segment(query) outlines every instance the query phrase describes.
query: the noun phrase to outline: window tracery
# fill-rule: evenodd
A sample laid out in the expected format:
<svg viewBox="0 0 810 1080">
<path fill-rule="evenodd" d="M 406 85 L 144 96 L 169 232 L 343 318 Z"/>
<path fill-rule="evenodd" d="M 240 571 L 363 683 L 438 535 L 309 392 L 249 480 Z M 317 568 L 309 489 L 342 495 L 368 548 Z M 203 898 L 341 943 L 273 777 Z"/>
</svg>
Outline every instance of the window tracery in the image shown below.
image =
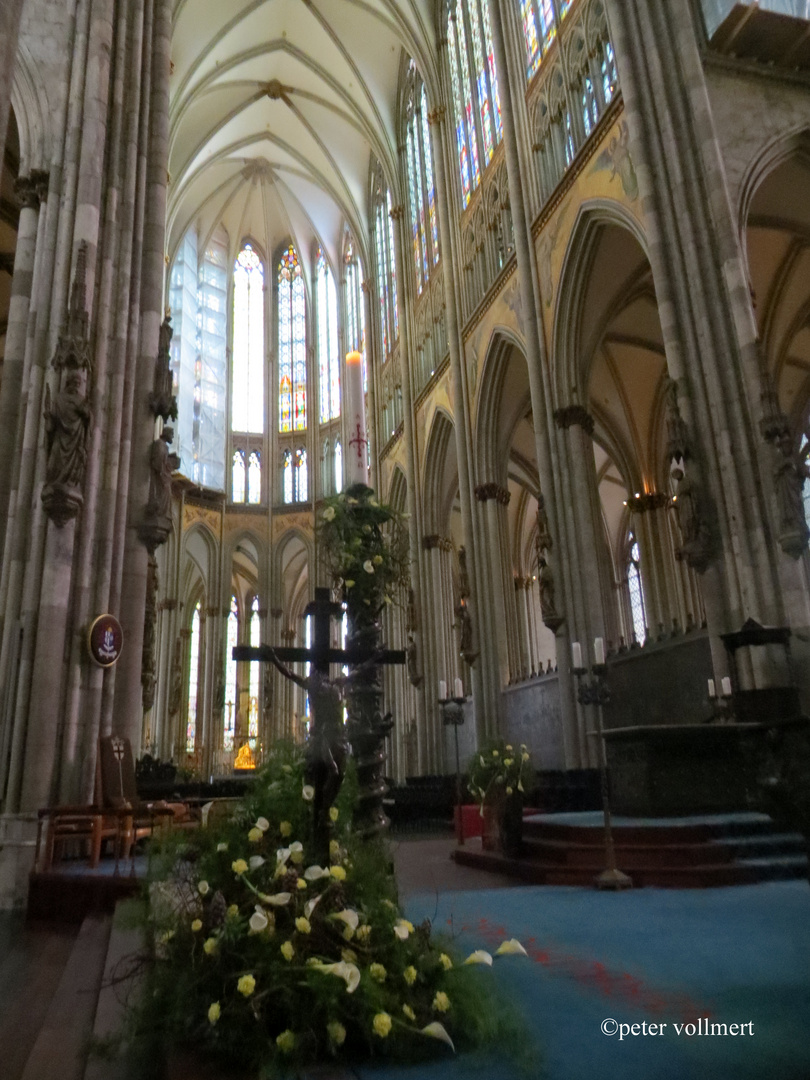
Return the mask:
<svg viewBox="0 0 810 1080">
<path fill-rule="evenodd" d="M 641 573 L 639 544 L 632 530 L 628 538 L 628 554 L 626 568 L 626 576 L 633 629 L 636 640 L 643 645 L 647 634 L 646 626 L 647 624 Z"/>
<path fill-rule="evenodd" d="M 260 679 L 259 664 L 252 662 L 249 666 L 249 695 L 248 718 L 248 739 L 256 739 L 258 734 L 259 693 Z M 249 628 L 250 645 L 257 648 L 261 643 L 261 634 L 258 596 L 254 596 L 251 606 L 251 612 Z"/>
<path fill-rule="evenodd" d="M 337 293 L 333 276 L 320 247 L 317 254 L 317 283 L 318 329 L 320 420 L 323 424 L 340 416 L 340 362 L 338 340 Z"/>
<path fill-rule="evenodd" d="M 247 242 L 237 257 L 234 269 L 232 392 L 232 406 L 231 427 L 233 431 L 262 435 L 264 428 L 264 271 L 261 260 L 251 244 Z"/>
<path fill-rule="evenodd" d="M 378 166 L 377 181 L 375 187 L 375 247 L 377 259 L 377 281 L 380 312 L 383 352 L 384 357 L 390 356 L 398 335 L 397 306 L 397 286 L 395 261 L 391 196 L 382 176 L 382 171 Z"/>
<path fill-rule="evenodd" d="M 225 692 L 223 726 L 223 749 L 228 752 L 234 750 L 234 739 L 237 693 L 237 663 L 233 658 L 233 649 L 239 642 L 239 630 L 238 607 L 236 597 L 232 596 L 227 622 L 226 638 L 227 642 L 225 670 Z"/>
<path fill-rule="evenodd" d="M 304 430 L 307 426 L 306 345 L 305 288 L 301 266 L 294 246 L 290 245 L 281 258 L 278 270 L 279 431 L 283 433 Z"/>
<path fill-rule="evenodd" d="M 193 754 L 196 746 L 198 693 L 199 681 L 200 655 L 201 621 L 201 603 L 198 599 L 192 616 L 190 630 L 189 653 L 188 702 L 186 735 L 185 744 L 187 753 Z"/>
</svg>

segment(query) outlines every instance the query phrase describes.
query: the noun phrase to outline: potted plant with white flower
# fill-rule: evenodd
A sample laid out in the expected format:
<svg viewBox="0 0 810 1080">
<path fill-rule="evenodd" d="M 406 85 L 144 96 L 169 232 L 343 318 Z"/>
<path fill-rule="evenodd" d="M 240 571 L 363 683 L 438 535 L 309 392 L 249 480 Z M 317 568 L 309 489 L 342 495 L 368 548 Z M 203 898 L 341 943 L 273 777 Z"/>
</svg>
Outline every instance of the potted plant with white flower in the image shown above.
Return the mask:
<svg viewBox="0 0 810 1080">
<path fill-rule="evenodd" d="M 482 841 L 484 848 L 490 850 L 498 846 L 509 856 L 516 857 L 522 853 L 523 809 L 526 794 L 532 788 L 534 773 L 527 746 L 523 743 L 517 748 L 502 739 L 488 744 L 473 755 L 468 767 L 468 787 L 479 805 L 484 822 Z"/>
</svg>

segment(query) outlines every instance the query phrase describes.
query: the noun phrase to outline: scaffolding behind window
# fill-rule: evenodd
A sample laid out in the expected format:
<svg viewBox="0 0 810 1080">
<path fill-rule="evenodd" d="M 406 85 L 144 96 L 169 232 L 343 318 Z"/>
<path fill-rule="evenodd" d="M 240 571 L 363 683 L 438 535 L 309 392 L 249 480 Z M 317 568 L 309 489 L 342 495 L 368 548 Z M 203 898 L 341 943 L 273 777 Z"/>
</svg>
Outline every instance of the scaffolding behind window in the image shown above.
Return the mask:
<svg viewBox="0 0 810 1080">
<path fill-rule="evenodd" d="M 627 565 L 627 578 L 630 606 L 634 633 L 636 640 L 643 644 L 646 639 L 646 616 L 640 567 L 640 552 L 638 543 L 632 531 L 628 539 L 629 553 Z"/>
</svg>

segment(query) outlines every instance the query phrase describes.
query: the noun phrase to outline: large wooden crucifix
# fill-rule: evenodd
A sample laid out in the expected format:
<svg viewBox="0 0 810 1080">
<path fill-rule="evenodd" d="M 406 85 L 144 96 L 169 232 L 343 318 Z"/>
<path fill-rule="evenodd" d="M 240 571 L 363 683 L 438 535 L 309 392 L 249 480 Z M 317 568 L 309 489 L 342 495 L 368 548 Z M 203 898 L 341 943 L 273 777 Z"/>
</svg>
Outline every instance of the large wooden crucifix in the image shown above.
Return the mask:
<svg viewBox="0 0 810 1080">
<path fill-rule="evenodd" d="M 314 600 L 307 605 L 304 614 L 313 618 L 313 642 L 311 647 L 235 646 L 231 652 L 235 661 L 270 662 L 284 675 L 306 690 L 310 703 L 311 725 L 306 756 L 308 781 L 315 787 L 313 833 L 318 847 L 328 846 L 328 811 L 340 787 L 348 748 L 343 726 L 342 690 L 352 679 L 352 667 L 357 672 L 380 665 L 406 664 L 405 650 L 380 650 L 370 653 L 331 647 L 330 643 L 332 618 L 342 617 L 344 609 L 341 604 L 332 601 L 328 588 L 316 588 Z M 302 678 L 284 665 L 286 663 L 310 663 L 310 675 Z M 336 679 L 329 679 L 330 664 L 349 665 L 349 675 Z"/>
</svg>

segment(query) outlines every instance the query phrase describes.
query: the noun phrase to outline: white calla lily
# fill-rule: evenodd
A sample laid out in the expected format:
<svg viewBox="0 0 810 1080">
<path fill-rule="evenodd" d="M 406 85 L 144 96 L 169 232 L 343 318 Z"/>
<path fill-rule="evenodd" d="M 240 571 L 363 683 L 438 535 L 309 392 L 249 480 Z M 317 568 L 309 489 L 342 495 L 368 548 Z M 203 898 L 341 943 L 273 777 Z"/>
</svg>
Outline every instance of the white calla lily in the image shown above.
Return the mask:
<svg viewBox="0 0 810 1080">
<path fill-rule="evenodd" d="M 513 955 L 519 955 L 528 956 L 526 950 L 518 940 L 513 938 L 508 940 L 503 941 L 496 951 L 494 956 Z"/>
<path fill-rule="evenodd" d="M 269 921 L 266 914 L 262 911 L 257 909 L 250 918 L 249 923 L 251 932 L 255 933 L 259 933 L 267 928 Z"/>
<path fill-rule="evenodd" d="M 287 847 L 278 849 L 276 854 L 277 864 L 282 865 L 287 863 L 291 853 L 291 849 Z"/>
<path fill-rule="evenodd" d="M 483 964 L 491 967 L 493 963 L 493 957 L 485 950 L 476 950 L 467 957 L 462 963 L 466 965 L 473 964 Z"/>
<path fill-rule="evenodd" d="M 455 1048 L 452 1040 L 445 1028 L 439 1021 L 433 1021 L 425 1027 L 420 1030 L 422 1034 L 439 1040 L 446 1043 L 455 1053 Z"/>
<path fill-rule="evenodd" d="M 414 929 L 413 924 L 404 919 L 398 919 L 395 924 L 394 928 L 394 933 L 398 939 L 403 941 L 406 940 Z"/>
<path fill-rule="evenodd" d="M 261 856 L 256 855 L 249 858 L 249 865 L 252 870 L 258 869 L 260 867 L 264 864 L 266 860 Z"/>
<path fill-rule="evenodd" d="M 264 833 L 268 831 L 270 827 L 269 821 L 264 817 L 259 817 L 255 823 L 255 827 Z"/>
<path fill-rule="evenodd" d="M 309 919 L 311 917 L 312 913 L 317 905 L 321 899 L 321 894 L 309 900 L 306 904 L 304 909 L 305 917 Z"/>
<path fill-rule="evenodd" d="M 356 930 L 359 923 L 359 915 L 354 909 L 345 909 L 343 910 L 332 914 L 329 918 L 342 921 L 353 930 Z"/>
<path fill-rule="evenodd" d="M 329 877 L 330 873 L 329 869 L 325 869 L 317 865 L 312 865 L 305 870 L 304 877 L 308 882 L 316 881 L 324 877 Z"/>
<path fill-rule="evenodd" d="M 360 973 L 359 968 L 355 964 L 342 961 L 341 962 L 330 964 L 324 964 L 317 962 L 311 964 L 310 966 L 317 970 L 343 979 L 346 983 L 347 993 L 354 993 L 360 982 Z"/>
<path fill-rule="evenodd" d="M 290 901 L 292 895 L 288 892 L 283 892 L 270 895 L 260 893 L 259 896 L 263 903 L 277 907 L 286 906 Z"/>
</svg>

